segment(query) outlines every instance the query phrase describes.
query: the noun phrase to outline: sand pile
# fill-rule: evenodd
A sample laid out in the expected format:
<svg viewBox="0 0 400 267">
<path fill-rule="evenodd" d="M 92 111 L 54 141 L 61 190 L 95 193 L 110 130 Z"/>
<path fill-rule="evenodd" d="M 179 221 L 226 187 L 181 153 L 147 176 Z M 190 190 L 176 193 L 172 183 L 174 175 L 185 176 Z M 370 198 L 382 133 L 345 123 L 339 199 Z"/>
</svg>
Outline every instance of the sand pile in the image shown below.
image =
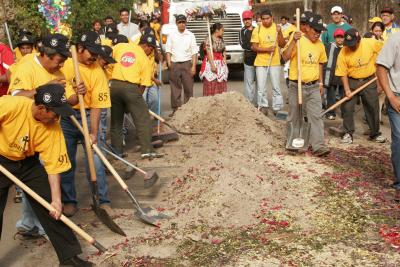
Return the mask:
<svg viewBox="0 0 400 267">
<path fill-rule="evenodd" d="M 259 207 L 260 200 L 267 195 L 268 185 L 264 188 L 266 180 L 273 180 L 272 175 L 266 161 L 271 154 L 282 148 L 284 142 L 283 135 L 283 125 L 268 118 L 251 105 L 241 94 L 232 92 L 211 97 L 193 98 L 177 112 L 171 123 L 181 129 L 188 131 L 210 133 L 202 136 L 187 136 L 181 139 L 182 147 L 181 154 L 175 158 L 187 168 L 182 176 L 176 178 L 168 190 L 168 206 L 172 208 L 176 216 L 176 223 L 183 225 L 197 221 L 212 226 L 224 224 L 233 225 L 245 225 L 254 221 L 254 216 L 252 216 Z"/>
</svg>

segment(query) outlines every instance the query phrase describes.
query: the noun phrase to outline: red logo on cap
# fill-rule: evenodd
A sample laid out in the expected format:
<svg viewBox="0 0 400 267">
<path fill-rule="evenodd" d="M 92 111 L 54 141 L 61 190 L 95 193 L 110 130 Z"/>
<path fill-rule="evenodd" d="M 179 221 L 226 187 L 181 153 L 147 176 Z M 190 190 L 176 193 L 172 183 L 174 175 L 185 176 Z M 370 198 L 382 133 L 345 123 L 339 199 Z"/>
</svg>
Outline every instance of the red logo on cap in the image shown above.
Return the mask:
<svg viewBox="0 0 400 267">
<path fill-rule="evenodd" d="M 125 67 L 129 67 L 135 63 L 135 58 L 136 60 L 135 54 L 131 52 L 127 52 L 123 54 L 121 58 L 121 62 L 120 60 L 121 65 Z"/>
</svg>

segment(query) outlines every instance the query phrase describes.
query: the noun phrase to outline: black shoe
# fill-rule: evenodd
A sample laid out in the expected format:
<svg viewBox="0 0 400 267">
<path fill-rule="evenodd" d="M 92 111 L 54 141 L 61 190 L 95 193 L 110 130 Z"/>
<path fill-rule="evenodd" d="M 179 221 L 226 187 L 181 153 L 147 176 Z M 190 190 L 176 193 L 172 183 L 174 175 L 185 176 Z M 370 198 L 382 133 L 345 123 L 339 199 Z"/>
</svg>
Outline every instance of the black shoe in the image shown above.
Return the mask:
<svg viewBox="0 0 400 267">
<path fill-rule="evenodd" d="M 65 261 L 60 264 L 60 267 L 89 267 L 94 266 L 92 262 L 82 260 L 77 256 L 75 256 Z"/>
</svg>

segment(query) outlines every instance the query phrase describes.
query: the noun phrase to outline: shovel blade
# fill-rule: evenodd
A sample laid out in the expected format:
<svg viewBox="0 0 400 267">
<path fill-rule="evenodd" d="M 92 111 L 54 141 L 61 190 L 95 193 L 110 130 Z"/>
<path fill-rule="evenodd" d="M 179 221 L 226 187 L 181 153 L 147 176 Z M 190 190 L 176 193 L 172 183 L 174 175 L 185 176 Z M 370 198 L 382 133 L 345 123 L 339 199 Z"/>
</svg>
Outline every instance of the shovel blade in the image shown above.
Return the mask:
<svg viewBox="0 0 400 267">
<path fill-rule="evenodd" d="M 173 131 L 164 131 L 159 133 L 153 134 L 152 139 L 152 141 L 161 140 L 164 142 L 176 141 L 179 140 L 179 136 L 177 132 Z"/>
<path fill-rule="evenodd" d="M 287 136 L 286 149 L 292 151 L 304 151 L 308 150 L 309 144 L 310 129 L 311 127 L 310 123 L 306 122 L 302 122 L 300 128 L 300 129 L 296 127 L 295 126 L 293 122 L 288 122 L 287 125 Z"/>
<path fill-rule="evenodd" d="M 107 212 L 103 209 L 96 205 L 92 205 L 92 208 L 97 216 L 104 225 L 105 225 L 112 231 L 123 236 L 126 236 L 125 232 L 116 224 Z"/>
<path fill-rule="evenodd" d="M 157 173 L 154 171 L 148 171 L 146 177 L 144 179 L 144 187 L 147 188 L 152 187 L 157 181 L 159 177 Z"/>
</svg>

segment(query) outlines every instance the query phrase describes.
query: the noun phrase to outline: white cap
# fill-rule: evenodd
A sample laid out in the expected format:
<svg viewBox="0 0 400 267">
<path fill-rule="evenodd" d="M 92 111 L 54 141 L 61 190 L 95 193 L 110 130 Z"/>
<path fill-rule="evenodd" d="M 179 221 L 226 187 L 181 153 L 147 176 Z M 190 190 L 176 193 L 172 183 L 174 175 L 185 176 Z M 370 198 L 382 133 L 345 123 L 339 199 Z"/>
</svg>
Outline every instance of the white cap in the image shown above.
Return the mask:
<svg viewBox="0 0 400 267">
<path fill-rule="evenodd" d="M 339 6 L 334 6 L 333 8 L 332 6 L 331 13 L 332 14 L 336 12 L 341 13 L 343 13 L 343 9 Z"/>
</svg>

